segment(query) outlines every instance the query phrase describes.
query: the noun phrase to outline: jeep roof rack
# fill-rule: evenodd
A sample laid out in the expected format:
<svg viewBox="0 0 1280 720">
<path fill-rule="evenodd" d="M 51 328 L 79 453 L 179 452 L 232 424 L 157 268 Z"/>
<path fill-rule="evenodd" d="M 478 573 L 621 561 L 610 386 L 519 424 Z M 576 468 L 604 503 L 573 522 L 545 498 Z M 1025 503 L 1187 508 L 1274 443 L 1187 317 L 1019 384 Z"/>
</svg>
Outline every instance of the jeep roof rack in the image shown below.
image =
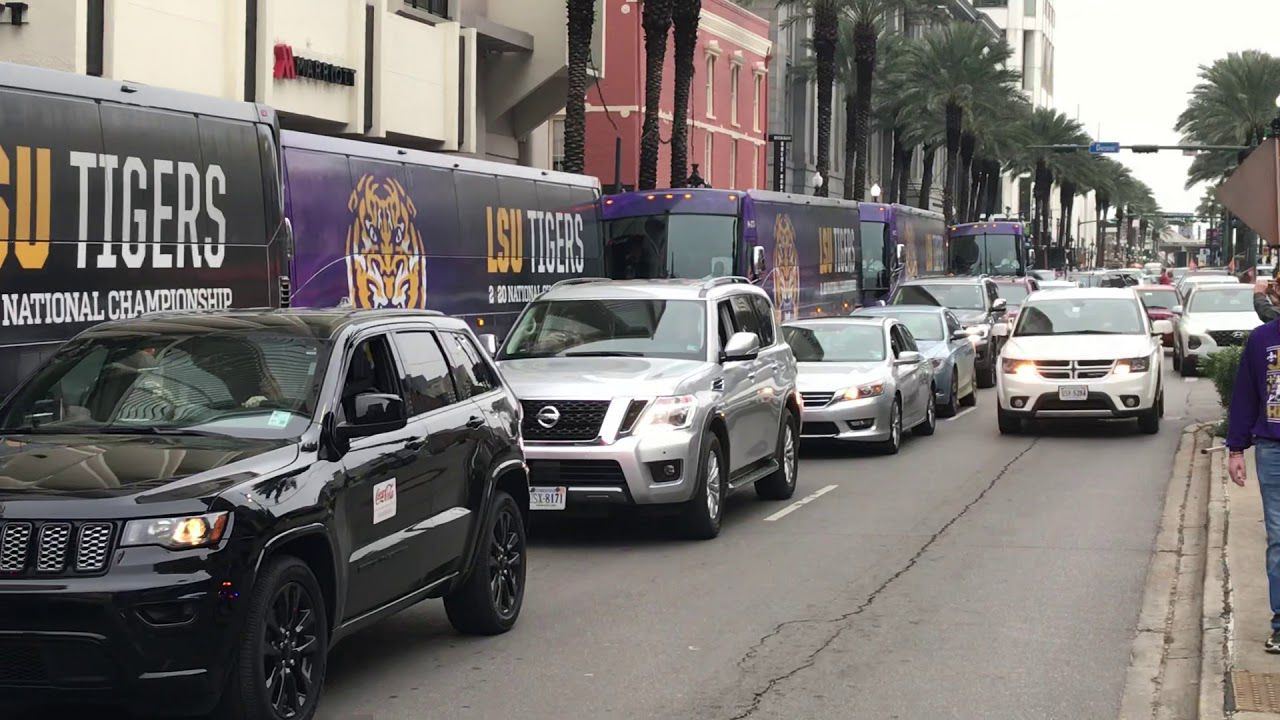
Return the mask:
<svg viewBox="0 0 1280 720">
<path fill-rule="evenodd" d="M 751 282 L 748 278 L 740 276 L 721 276 L 708 279 L 703 282 L 699 297 L 705 297 L 710 290 L 720 286 L 735 284 L 746 284 L 750 286 Z"/>
</svg>

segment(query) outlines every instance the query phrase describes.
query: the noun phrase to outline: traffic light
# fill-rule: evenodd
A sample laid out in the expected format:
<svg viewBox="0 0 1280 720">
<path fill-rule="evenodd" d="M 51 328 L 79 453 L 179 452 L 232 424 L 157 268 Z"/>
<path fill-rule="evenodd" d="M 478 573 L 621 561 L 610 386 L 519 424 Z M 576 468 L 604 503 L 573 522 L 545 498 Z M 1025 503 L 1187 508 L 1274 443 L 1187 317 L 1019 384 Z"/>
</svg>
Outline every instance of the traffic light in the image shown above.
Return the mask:
<svg viewBox="0 0 1280 720">
<path fill-rule="evenodd" d="M 1159 152 L 1159 146 L 1155 145 L 1132 145 L 1130 148 L 1133 153 L 1140 154 L 1153 154 Z"/>
</svg>

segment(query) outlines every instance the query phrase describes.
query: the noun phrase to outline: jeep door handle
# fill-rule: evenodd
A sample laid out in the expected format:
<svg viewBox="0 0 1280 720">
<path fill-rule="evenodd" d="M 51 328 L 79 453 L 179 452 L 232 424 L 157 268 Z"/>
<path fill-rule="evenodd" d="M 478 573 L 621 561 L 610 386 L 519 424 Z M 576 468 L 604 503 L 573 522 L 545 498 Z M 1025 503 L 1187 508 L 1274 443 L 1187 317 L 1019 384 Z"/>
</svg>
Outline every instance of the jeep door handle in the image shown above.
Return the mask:
<svg viewBox="0 0 1280 720">
<path fill-rule="evenodd" d="M 477 429 L 483 426 L 485 422 L 483 418 L 475 416 L 471 416 L 465 424 L 466 427 L 470 429 Z"/>
</svg>

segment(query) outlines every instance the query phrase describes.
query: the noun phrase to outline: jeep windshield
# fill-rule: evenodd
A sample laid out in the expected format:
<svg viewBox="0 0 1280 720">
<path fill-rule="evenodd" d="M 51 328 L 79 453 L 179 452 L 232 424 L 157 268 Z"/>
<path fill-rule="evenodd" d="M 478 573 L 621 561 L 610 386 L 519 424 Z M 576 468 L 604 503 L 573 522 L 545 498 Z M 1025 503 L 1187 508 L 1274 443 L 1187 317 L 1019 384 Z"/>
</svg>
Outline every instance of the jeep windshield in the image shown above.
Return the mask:
<svg viewBox="0 0 1280 720">
<path fill-rule="evenodd" d="M 1097 335 L 1140 335 L 1145 333 L 1140 306 L 1135 300 L 1105 298 L 1038 300 L 1025 307 L 1019 316 L 1014 337 L 1084 334 Z"/>
<path fill-rule="evenodd" d="M 706 306 L 699 301 L 681 300 L 602 299 L 542 301 L 532 303 L 510 333 L 499 355 L 498 360 L 555 357 L 592 356 L 620 356 L 701 360 L 706 358 Z"/>
<path fill-rule="evenodd" d="M 75 339 L 61 349 L 0 409 L 0 433 L 149 434 L 216 434 L 250 438 L 281 438 L 297 436 L 308 426 L 314 413 L 320 378 L 317 374 L 328 354 L 327 343 L 309 336 L 242 332 L 187 334 L 110 334 L 103 333 Z"/>
</svg>

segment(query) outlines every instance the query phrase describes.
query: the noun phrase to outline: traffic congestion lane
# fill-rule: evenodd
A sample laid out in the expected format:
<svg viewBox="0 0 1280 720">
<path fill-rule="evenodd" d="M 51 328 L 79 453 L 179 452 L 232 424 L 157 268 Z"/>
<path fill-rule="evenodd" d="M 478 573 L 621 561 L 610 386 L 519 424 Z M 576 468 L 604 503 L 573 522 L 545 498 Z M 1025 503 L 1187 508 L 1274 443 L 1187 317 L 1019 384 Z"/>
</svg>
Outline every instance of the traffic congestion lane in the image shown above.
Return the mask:
<svg viewBox="0 0 1280 720">
<path fill-rule="evenodd" d="M 910 438 L 899 456 L 883 457 L 839 449 L 806 447 L 797 501 L 829 485 L 835 488 L 777 520 L 764 520 L 789 505 L 757 502 L 748 491 L 730 500 L 720 538 L 706 543 L 671 540 L 665 523 L 639 520 L 582 523 L 542 522 L 534 533 L 523 621 L 508 635 L 478 640 L 453 635 L 438 604 L 424 605 L 349 639 L 334 652 L 322 718 L 525 715 L 529 717 L 732 717 L 756 708 L 758 717 L 849 716 L 844 708 L 861 707 L 872 717 L 891 707 L 904 717 L 974 703 L 997 716 L 1019 716 L 1027 701 L 1010 699 L 1011 681 L 1037 683 L 1046 707 L 1080 701 L 1111 685 L 1100 677 L 1122 669 L 1173 447 L 1181 421 L 1168 421 L 1158 437 L 1139 436 L 1131 424 L 1050 428 L 1044 436 L 997 436 L 991 391 L 982 391 L 978 410 L 942 425 L 934 438 Z M 1169 416 L 1187 417 L 1185 392 L 1207 389 L 1169 376 Z M 1069 650 L 1079 682 L 1057 683 Z M 1083 484 L 1114 471 L 1123 477 L 1109 489 Z M 920 696 L 919 672 L 932 676 L 938 688 Z M 1039 650 L 1041 632 L 1050 646 Z"/>
</svg>

